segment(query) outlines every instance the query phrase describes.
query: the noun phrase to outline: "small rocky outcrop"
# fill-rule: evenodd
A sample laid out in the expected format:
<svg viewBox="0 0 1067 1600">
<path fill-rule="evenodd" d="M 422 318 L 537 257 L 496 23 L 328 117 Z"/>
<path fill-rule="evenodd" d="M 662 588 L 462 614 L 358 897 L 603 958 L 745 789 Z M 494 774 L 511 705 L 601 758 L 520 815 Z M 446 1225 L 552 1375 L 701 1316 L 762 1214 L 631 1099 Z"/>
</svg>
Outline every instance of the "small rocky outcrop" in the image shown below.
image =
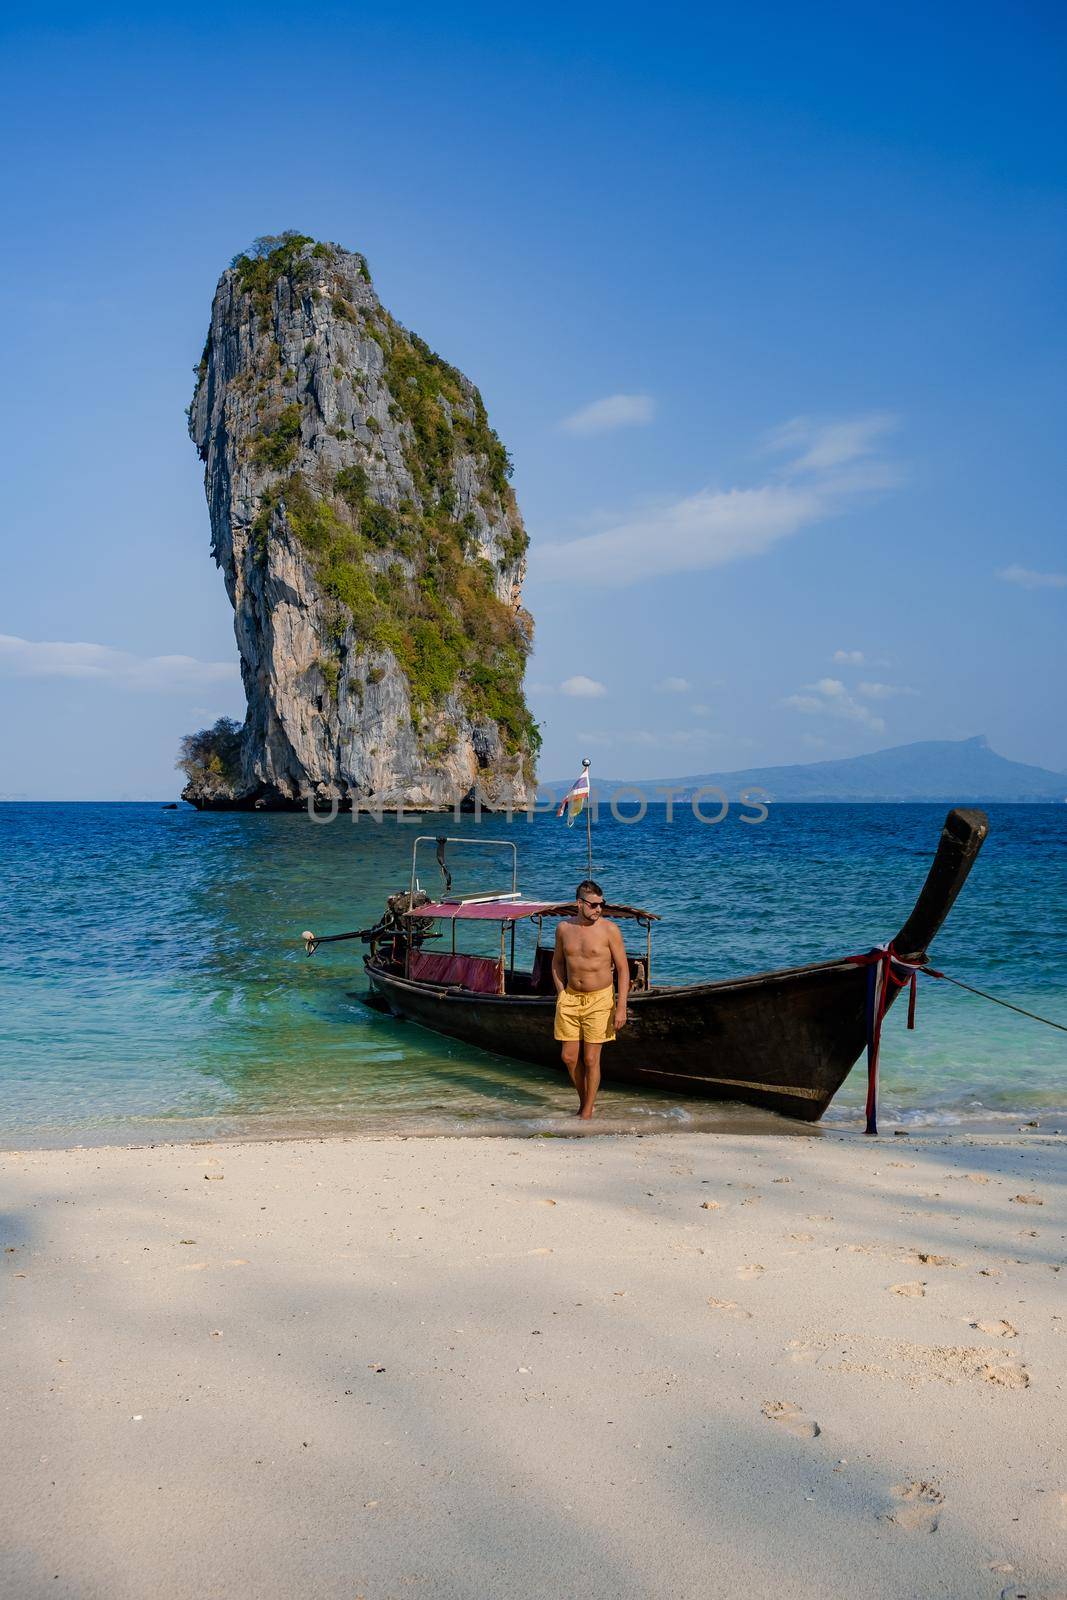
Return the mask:
<svg viewBox="0 0 1067 1600">
<path fill-rule="evenodd" d="M 363 256 L 295 234 L 257 241 L 220 278 L 189 416 L 190 433 L 204 463 L 214 553 L 232 603 L 248 710 L 243 729 L 221 724 L 185 739 L 181 763 L 189 779 L 182 797 L 202 808 L 329 806 L 438 809 L 471 800 L 476 784 L 484 804 L 524 804 L 540 739 L 521 689 L 533 622 L 520 603 L 527 539 L 509 479 L 510 463 L 474 385 L 381 307 Z"/>
</svg>

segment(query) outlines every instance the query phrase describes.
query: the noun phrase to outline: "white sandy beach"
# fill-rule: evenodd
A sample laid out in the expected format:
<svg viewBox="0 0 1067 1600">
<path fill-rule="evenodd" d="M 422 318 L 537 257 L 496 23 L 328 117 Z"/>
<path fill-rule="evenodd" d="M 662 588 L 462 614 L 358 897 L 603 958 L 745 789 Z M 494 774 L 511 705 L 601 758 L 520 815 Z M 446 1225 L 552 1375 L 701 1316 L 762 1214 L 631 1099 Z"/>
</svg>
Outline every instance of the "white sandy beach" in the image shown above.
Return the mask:
<svg viewBox="0 0 1067 1600">
<path fill-rule="evenodd" d="M 35 1152 L 1 1157 L 4 1265 L 0 1593 L 15 1600 L 120 1600 L 306 1596 L 355 1600 L 753 1596 L 986 1597 L 1067 1595 L 1067 1462 L 1064 1458 L 1064 1140 L 1039 1133 L 1009 1137 L 815 1138 L 677 1135 L 642 1138 L 360 1140 Z"/>
</svg>

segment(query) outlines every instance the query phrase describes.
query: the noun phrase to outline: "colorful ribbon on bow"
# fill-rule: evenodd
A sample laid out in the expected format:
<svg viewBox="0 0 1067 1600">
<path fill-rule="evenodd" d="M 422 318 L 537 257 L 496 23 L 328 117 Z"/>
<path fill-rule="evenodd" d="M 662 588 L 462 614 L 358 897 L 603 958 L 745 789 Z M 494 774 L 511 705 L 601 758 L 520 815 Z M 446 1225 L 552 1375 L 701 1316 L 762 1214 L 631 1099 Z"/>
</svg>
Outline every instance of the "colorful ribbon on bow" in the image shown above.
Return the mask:
<svg viewBox="0 0 1067 1600">
<path fill-rule="evenodd" d="M 882 1024 L 890 1001 L 905 984 L 910 984 L 907 1027 L 914 1030 L 918 972 L 924 969 L 923 964 L 903 961 L 895 952 L 891 943 L 876 947 L 865 954 L 847 957 L 849 963 L 867 967 L 867 1044 L 868 1084 L 866 1104 L 866 1135 L 877 1136 L 877 1086 L 880 1043 Z"/>
</svg>

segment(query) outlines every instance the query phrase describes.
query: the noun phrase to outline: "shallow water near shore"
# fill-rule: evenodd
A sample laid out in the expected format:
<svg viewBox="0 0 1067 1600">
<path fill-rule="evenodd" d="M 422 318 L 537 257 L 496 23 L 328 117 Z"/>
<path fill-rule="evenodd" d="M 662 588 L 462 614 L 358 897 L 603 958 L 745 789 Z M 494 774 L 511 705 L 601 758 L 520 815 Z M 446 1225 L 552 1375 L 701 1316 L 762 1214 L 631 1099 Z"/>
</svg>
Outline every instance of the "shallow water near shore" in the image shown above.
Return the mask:
<svg viewBox="0 0 1067 1600">
<path fill-rule="evenodd" d="M 510 839 L 518 848 L 520 886 L 529 897 L 568 897 L 586 868 L 584 833 L 553 818 L 337 819 L 328 825 L 295 815 L 206 815 L 149 804 L 0 804 L 0 1146 L 353 1133 L 569 1132 L 572 1092 L 562 1076 L 488 1055 L 371 1011 L 363 1003 L 362 945 L 352 941 L 305 959 L 299 933 L 341 931 L 373 923 L 388 893 L 407 885 L 414 835 L 444 831 L 473 840 Z M 681 807 L 669 825 L 661 807 L 629 826 L 605 814 L 594 829 L 593 869 L 610 896 L 658 910 L 653 979 L 668 982 L 752 972 L 864 950 L 896 933 L 926 876 L 946 806 L 781 806 L 758 826 L 744 824 L 736 807 L 719 826 L 703 826 Z M 1040 1122 L 1042 1128 L 1067 1127 L 1067 1036 L 942 984 L 921 980 L 916 1032 L 906 1032 L 903 1006 L 887 1020 L 882 1059 L 882 1121 L 912 1128 Z M 1067 979 L 1062 958 L 1067 897 L 1067 806 L 990 807 L 991 835 L 932 955 L 938 968 L 1028 1009 L 1067 1022 Z M 749 1109 L 610 1085 L 601 1092 L 600 1125 L 604 1130 L 755 1129 L 761 1118 Z M 822 1126 L 854 1126 L 863 1108 L 864 1074 L 855 1069 Z M 508 886 L 479 853 L 463 881 L 491 889 Z M 533 929 L 520 929 L 517 962 L 532 958 Z M 430 847 L 421 880 L 431 890 L 441 881 Z M 768 1131 L 792 1126 L 768 1116 Z"/>
</svg>

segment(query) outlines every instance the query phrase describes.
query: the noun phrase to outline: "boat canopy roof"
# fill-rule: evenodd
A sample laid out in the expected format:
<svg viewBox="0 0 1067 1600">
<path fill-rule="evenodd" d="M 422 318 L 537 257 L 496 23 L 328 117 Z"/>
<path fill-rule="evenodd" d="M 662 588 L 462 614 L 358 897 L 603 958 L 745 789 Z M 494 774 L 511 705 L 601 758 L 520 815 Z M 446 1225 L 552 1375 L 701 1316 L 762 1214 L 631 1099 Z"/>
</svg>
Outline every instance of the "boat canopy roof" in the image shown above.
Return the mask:
<svg viewBox="0 0 1067 1600">
<path fill-rule="evenodd" d="M 526 918 L 575 916 L 578 912 L 576 902 L 550 902 L 509 899 L 429 902 L 413 907 L 406 915 L 422 919 L 508 921 L 516 921 Z M 629 918 L 644 923 L 660 920 L 656 914 L 625 905 L 606 904 L 604 909 L 607 916 L 623 919 Z"/>
<path fill-rule="evenodd" d="M 549 903 L 508 899 L 492 900 L 480 899 L 475 901 L 427 902 L 414 907 L 406 914 L 412 917 L 448 920 L 469 920 L 514 921 L 547 913 L 550 908 Z"/>
</svg>

